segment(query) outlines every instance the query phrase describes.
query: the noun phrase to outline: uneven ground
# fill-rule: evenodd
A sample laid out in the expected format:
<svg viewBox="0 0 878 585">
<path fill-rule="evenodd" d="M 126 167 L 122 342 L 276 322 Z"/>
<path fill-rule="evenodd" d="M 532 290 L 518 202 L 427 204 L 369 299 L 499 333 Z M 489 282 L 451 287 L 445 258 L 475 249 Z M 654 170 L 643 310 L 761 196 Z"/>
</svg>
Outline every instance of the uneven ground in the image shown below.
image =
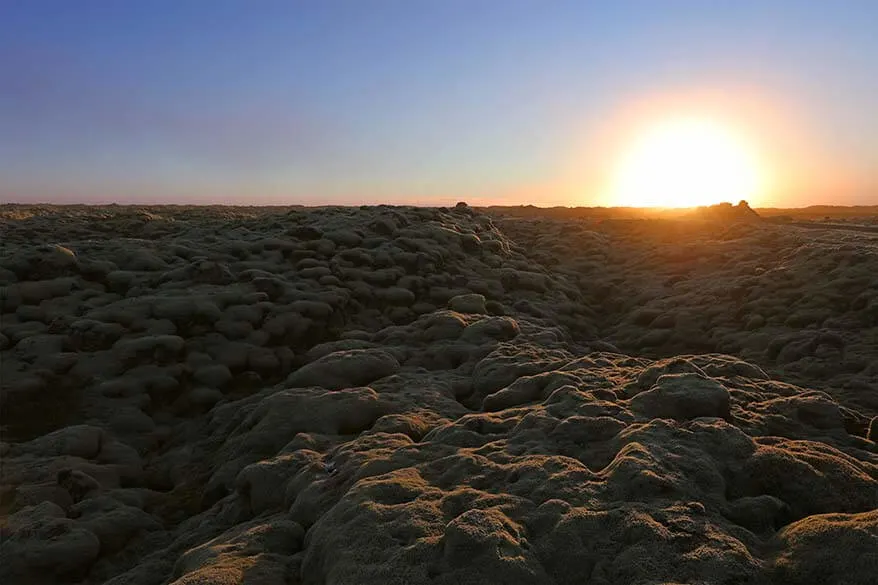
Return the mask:
<svg viewBox="0 0 878 585">
<path fill-rule="evenodd" d="M 0 420 L 1 426 L 0 583 L 354 585 L 369 583 L 872 584 L 878 566 L 878 234 L 831 223 L 815 227 L 756 221 L 626 220 L 521 211 L 373 207 L 302 209 L 0 206 Z"/>
</svg>

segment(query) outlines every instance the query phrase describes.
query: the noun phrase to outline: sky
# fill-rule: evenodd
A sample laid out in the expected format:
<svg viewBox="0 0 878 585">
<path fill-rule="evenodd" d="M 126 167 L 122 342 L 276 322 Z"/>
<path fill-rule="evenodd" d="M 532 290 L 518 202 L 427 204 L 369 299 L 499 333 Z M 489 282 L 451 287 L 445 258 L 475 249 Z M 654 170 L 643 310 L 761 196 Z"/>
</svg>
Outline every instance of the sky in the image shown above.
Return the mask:
<svg viewBox="0 0 878 585">
<path fill-rule="evenodd" d="M 547 0 L 236 0 L 0 0 L 0 202 L 106 203 L 353 204 L 368 203 L 590 205 L 613 204 L 606 194 L 611 170 L 645 126 L 669 116 L 694 113 L 717 119 L 744 138 L 768 177 L 756 205 L 790 207 L 817 204 L 878 204 L 878 2 L 871 0 L 616 0 L 607 2 Z"/>
</svg>

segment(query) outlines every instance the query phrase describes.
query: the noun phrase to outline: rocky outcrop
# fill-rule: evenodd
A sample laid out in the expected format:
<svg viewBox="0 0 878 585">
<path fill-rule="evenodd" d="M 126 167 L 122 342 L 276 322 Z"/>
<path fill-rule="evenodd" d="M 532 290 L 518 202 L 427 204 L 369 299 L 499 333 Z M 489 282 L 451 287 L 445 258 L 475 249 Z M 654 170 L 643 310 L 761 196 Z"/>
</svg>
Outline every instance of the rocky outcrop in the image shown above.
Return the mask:
<svg viewBox="0 0 878 585">
<path fill-rule="evenodd" d="M 494 220 L 462 204 L 452 209 L 389 208 L 245 209 L 219 208 L 22 208 L 4 219 L 0 249 L 2 396 L 0 581 L 12 583 L 152 584 L 239 583 L 751 583 L 871 583 L 878 530 L 878 464 L 869 366 L 852 367 L 872 346 L 868 297 L 876 260 L 869 239 L 832 244 L 831 235 L 805 245 L 791 228 L 745 224 L 716 234 L 692 224 L 689 241 L 649 226 L 588 225 L 532 219 Z M 790 317 L 792 289 L 808 285 L 822 290 L 824 315 L 820 328 Z M 833 279 L 779 277 L 821 264 L 832 245 L 847 262 Z M 834 295 L 843 289 L 856 294 L 844 303 Z"/>
</svg>

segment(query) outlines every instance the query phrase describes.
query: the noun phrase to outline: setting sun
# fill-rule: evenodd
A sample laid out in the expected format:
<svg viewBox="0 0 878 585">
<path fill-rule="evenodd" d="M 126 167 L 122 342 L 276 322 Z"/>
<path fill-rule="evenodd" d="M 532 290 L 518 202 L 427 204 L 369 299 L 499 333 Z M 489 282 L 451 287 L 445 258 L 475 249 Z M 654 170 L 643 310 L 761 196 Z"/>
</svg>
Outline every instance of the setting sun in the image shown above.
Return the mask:
<svg viewBox="0 0 878 585">
<path fill-rule="evenodd" d="M 613 205 L 637 207 L 689 207 L 757 198 L 763 188 L 764 178 L 752 150 L 742 139 L 720 124 L 710 119 L 690 117 L 667 120 L 644 131 L 622 156 L 615 169 L 611 191 Z"/>
</svg>

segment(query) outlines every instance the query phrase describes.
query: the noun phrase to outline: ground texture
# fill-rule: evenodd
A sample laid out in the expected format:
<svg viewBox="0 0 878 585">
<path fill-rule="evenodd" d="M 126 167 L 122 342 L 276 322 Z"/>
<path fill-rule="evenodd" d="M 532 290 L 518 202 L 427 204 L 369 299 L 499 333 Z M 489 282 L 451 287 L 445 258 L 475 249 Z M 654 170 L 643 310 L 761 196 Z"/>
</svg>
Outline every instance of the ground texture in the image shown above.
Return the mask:
<svg viewBox="0 0 878 585">
<path fill-rule="evenodd" d="M 514 583 L 675 584 L 875 584 L 878 559 L 878 234 L 846 224 L 801 226 L 757 220 L 619 220 L 472 209 L 463 205 L 451 209 L 389 208 L 0 207 L 0 462 L 0 579 L 3 583 L 320 585 Z"/>
</svg>

